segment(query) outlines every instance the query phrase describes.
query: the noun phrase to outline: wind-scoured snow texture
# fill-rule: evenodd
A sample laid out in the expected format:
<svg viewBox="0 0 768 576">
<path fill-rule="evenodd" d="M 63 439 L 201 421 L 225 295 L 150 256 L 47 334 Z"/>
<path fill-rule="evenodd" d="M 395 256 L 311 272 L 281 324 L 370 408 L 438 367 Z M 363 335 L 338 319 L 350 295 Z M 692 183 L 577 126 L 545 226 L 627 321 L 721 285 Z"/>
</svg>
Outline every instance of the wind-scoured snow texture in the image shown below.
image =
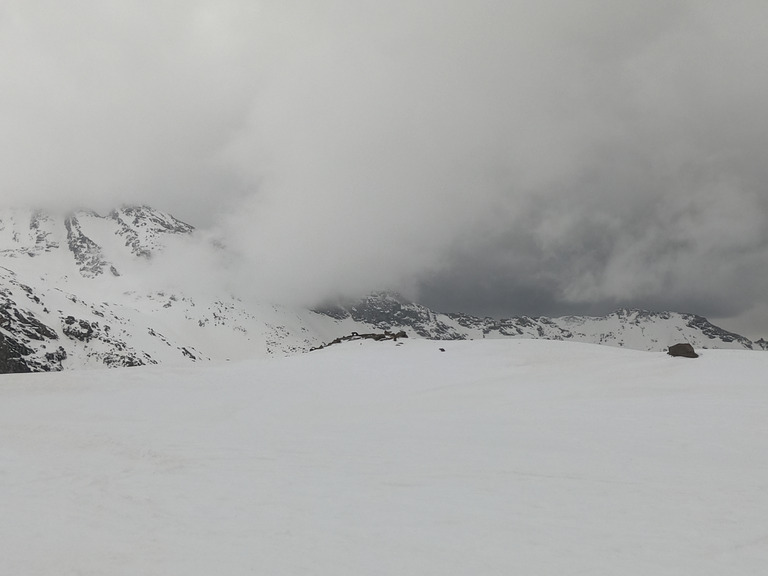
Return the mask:
<svg viewBox="0 0 768 576">
<path fill-rule="evenodd" d="M 0 574 L 40 575 L 303 574 L 343 576 L 509 574 L 734 575 L 761 574 L 768 563 L 768 465 L 764 456 L 768 447 L 768 356 L 754 352 L 710 350 L 694 361 L 653 353 L 567 342 L 508 340 L 440 343 L 410 339 L 403 342 L 351 342 L 306 355 L 192 369 L 148 367 L 131 370 L 0 376 L 1 467 Z"/>
</svg>

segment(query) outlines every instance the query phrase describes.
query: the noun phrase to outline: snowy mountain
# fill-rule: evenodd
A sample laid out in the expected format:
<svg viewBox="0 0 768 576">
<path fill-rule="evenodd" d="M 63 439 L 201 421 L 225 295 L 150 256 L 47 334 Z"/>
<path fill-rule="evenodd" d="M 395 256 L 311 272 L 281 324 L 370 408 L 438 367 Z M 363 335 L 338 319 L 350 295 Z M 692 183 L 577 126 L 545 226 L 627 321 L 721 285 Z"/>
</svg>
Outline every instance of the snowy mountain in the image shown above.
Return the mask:
<svg viewBox="0 0 768 576">
<path fill-rule="evenodd" d="M 89 210 L 59 215 L 29 210 L 11 209 L 0 211 L 0 372 L 51 371 L 79 368 L 222 361 L 303 352 L 344 335 L 380 330 L 404 331 L 412 337 L 450 340 L 492 338 L 542 338 L 580 341 L 656 351 L 684 340 L 699 348 L 761 348 L 744 338 L 717 328 L 698 315 L 625 310 L 603 317 L 515 318 L 501 320 L 435 312 L 392 293 L 379 292 L 361 300 L 306 310 L 240 300 L 215 282 L 221 272 L 216 263 L 229 257 L 224 248 L 198 234 L 193 227 L 165 213 L 145 207 L 124 207 L 103 216 Z M 199 289 L 200 278 L 212 280 L 213 288 Z"/>
<path fill-rule="evenodd" d="M 654 312 L 636 309 L 622 309 L 603 317 L 567 316 L 555 318 L 522 316 L 503 319 L 479 318 L 463 314 L 447 314 L 437 313 L 424 306 L 410 302 L 395 293 L 380 292 L 356 302 L 319 308 L 318 312 L 332 317 L 341 322 L 349 321 L 382 330 L 396 331 L 403 330 L 423 338 L 449 340 L 492 338 L 543 338 L 553 340 L 568 340 L 609 345 L 641 350 L 661 350 L 676 342 L 685 341 L 696 347 L 748 349 L 758 348 L 748 339 L 715 326 L 701 316 L 671 312 Z"/>
<path fill-rule="evenodd" d="M 200 253 L 223 250 L 196 236 L 193 227 L 150 207 L 126 207 L 104 216 L 88 211 L 58 216 L 27 210 L 7 210 L 0 215 L 0 372 L 41 371 L 104 366 L 133 366 L 151 364 L 225 360 L 303 351 L 332 335 L 305 325 L 309 314 L 269 305 L 247 306 L 226 292 L 201 292 L 194 286 L 178 286 L 186 270 L 210 264 Z M 194 279 L 217 275 L 217 269 L 197 271 Z"/>
<path fill-rule="evenodd" d="M 49 253 L 58 254 L 58 249 L 65 245 L 83 277 L 92 278 L 108 271 L 118 277 L 120 273 L 104 253 L 110 251 L 127 252 L 140 257 L 149 258 L 164 247 L 164 237 L 176 234 L 184 235 L 193 232 L 193 227 L 178 220 L 171 216 L 147 207 L 124 207 L 103 217 L 92 211 L 80 211 L 56 218 L 41 211 L 19 210 L 7 210 L 0 214 L 0 256 L 7 258 L 34 257 Z M 104 242 L 99 243 L 93 239 L 98 238 Z"/>
</svg>

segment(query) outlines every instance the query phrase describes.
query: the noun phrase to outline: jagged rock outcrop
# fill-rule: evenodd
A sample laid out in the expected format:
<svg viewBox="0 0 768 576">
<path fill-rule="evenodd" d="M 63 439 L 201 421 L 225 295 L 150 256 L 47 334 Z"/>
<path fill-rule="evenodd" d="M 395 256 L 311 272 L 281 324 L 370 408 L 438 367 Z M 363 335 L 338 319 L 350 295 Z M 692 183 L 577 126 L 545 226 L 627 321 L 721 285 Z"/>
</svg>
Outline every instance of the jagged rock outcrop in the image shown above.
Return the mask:
<svg viewBox="0 0 768 576">
<path fill-rule="evenodd" d="M 79 268 L 80 273 L 85 277 L 94 277 L 103 273 L 105 269 L 109 268 L 113 275 L 118 276 L 119 274 L 114 266 L 105 260 L 101 248 L 93 240 L 83 233 L 77 216 L 73 215 L 66 218 L 64 222 L 67 232 L 67 239 L 69 248 Z"/>
<path fill-rule="evenodd" d="M 18 341 L 11 339 L 0 332 L 0 374 L 7 373 L 21 373 L 33 371 L 29 364 L 25 358 L 30 356 L 34 351 Z"/>
<path fill-rule="evenodd" d="M 145 206 L 140 207 L 126 207 L 110 212 L 109 217 L 116 222 L 118 226 L 115 233 L 125 239 L 125 245 L 130 248 L 134 255 L 149 259 L 160 244 L 158 238 L 166 235 L 177 234 L 185 235 L 194 232 L 194 227 L 175 218 L 171 215 L 159 212 Z"/>
<path fill-rule="evenodd" d="M 712 340 L 718 340 L 725 343 L 737 343 L 746 348 L 751 349 L 754 347 L 752 342 L 748 339 L 739 335 L 725 330 L 710 323 L 706 318 L 691 314 L 681 314 L 686 321 L 688 327 L 694 328 Z"/>
<path fill-rule="evenodd" d="M 467 335 L 462 333 L 453 326 L 445 323 L 439 315 L 424 306 L 408 301 L 399 294 L 391 292 L 376 292 L 363 299 L 352 303 L 328 305 L 316 308 L 315 312 L 340 320 L 350 318 L 354 321 L 379 330 L 386 331 L 407 327 L 416 335 L 430 339 L 457 340 L 467 339 Z"/>
<path fill-rule="evenodd" d="M 0 373 L 19 372 L 55 371 L 62 370 L 62 362 L 66 357 L 66 352 L 59 346 L 50 351 L 57 343 L 59 336 L 56 331 L 39 319 L 33 311 L 23 305 L 18 305 L 14 298 L 14 293 L 9 287 L 1 287 L 0 292 Z M 11 280 L 17 289 L 30 300 L 38 304 L 41 302 L 30 287 Z M 0 269 L 4 276 L 10 272 L 5 269 Z"/>
</svg>

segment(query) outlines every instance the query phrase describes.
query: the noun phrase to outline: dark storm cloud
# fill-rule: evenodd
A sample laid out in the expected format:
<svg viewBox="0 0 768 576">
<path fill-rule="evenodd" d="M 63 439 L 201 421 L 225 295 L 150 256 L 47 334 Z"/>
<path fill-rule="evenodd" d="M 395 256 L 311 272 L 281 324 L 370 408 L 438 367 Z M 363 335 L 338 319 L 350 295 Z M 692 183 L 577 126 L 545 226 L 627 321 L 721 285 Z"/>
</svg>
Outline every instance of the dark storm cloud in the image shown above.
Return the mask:
<svg viewBox="0 0 768 576">
<path fill-rule="evenodd" d="M 569 1 L 357 1 L 345 0 L 100 2 L 6 1 L 0 11 L 0 150 L 5 161 L 0 187 L 8 203 L 107 206 L 122 202 L 148 202 L 210 227 L 242 258 L 237 282 L 263 295 L 303 301 L 385 287 L 401 289 L 439 307 L 499 314 L 601 312 L 620 304 L 684 309 L 725 318 L 764 320 L 768 250 L 766 177 L 768 69 L 762 64 L 768 45 L 763 29 L 768 12 L 765 2 Z"/>
<path fill-rule="evenodd" d="M 425 300 L 442 309 L 453 309 L 461 300 L 472 301 L 477 314 L 533 314 L 606 313 L 619 306 L 642 307 L 693 312 L 720 319 L 738 316 L 764 300 L 767 286 L 765 274 L 768 264 L 768 237 L 766 197 L 759 186 L 749 187 L 722 167 L 695 177 L 692 165 L 656 179 L 651 168 L 642 178 L 609 178 L 607 185 L 600 180 L 613 170 L 605 165 L 601 175 L 565 184 L 561 190 L 542 193 L 516 216 L 507 220 L 508 229 L 479 244 L 471 240 L 455 247 L 451 266 L 425 281 L 422 293 Z M 623 164 L 614 154 L 605 154 L 603 158 L 612 158 L 615 166 Z M 749 330 L 759 330 L 761 319 Z"/>
</svg>

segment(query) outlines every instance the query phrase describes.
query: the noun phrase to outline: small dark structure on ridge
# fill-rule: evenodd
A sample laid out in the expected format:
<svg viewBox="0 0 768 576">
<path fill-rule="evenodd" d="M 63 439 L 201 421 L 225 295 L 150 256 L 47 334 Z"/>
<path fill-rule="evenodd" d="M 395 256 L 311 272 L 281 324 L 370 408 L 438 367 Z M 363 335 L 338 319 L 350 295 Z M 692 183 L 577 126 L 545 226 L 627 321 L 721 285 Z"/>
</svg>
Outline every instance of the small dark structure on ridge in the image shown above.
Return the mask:
<svg viewBox="0 0 768 576">
<path fill-rule="evenodd" d="M 685 343 L 679 343 L 673 345 L 669 347 L 668 352 L 669 356 L 679 357 L 694 358 L 698 358 L 699 356 L 695 351 L 691 344 Z"/>
<path fill-rule="evenodd" d="M 352 332 L 350 335 L 337 338 L 330 342 L 319 346 L 310 348 L 310 352 L 313 351 L 322 349 L 332 345 L 347 341 L 352 341 L 356 340 L 369 339 L 377 341 L 390 340 L 397 342 L 398 338 L 408 338 L 407 333 L 404 331 L 393 333 L 387 330 L 382 333 L 372 333 L 360 334 L 357 332 Z"/>
</svg>

